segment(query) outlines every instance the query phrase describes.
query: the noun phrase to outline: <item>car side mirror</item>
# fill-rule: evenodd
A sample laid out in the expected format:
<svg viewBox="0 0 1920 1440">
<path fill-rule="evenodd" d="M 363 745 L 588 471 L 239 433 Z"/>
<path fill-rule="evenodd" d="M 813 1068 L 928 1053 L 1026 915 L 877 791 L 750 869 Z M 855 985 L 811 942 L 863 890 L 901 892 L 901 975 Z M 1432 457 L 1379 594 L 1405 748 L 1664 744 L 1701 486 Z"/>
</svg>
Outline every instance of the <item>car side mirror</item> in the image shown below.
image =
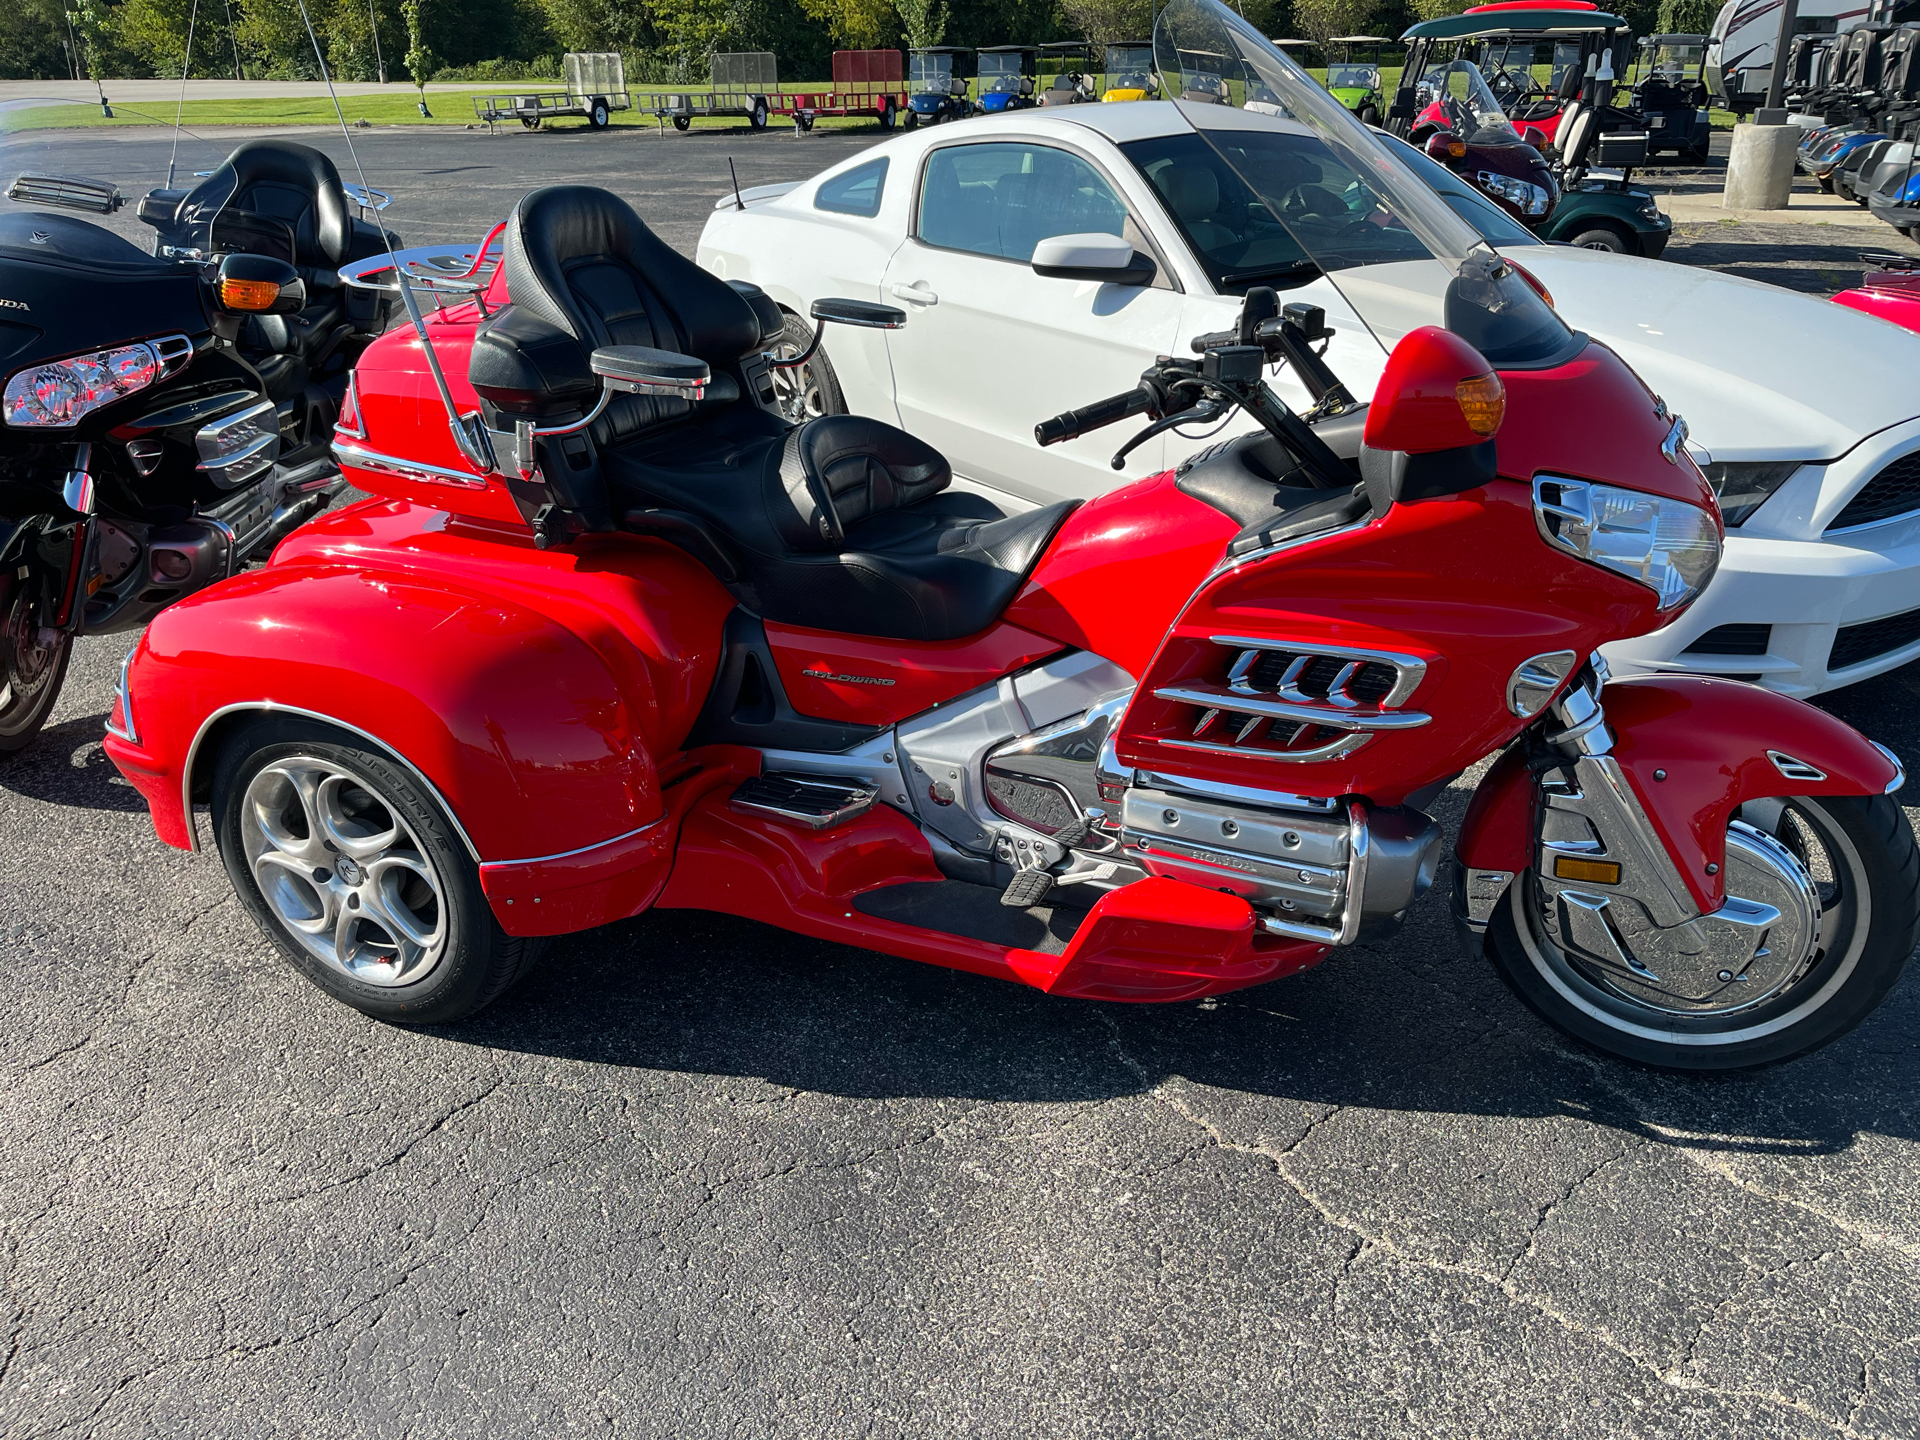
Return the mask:
<svg viewBox="0 0 1920 1440">
<path fill-rule="evenodd" d="M 594 349 L 589 366 L 609 390 L 656 396 L 670 396 L 696 401 L 703 398 L 712 375 L 706 361 L 687 355 L 642 346 L 608 346 Z"/>
<path fill-rule="evenodd" d="M 299 312 L 307 307 L 306 286 L 293 265 L 273 257 L 233 252 L 221 261 L 214 286 L 215 294 L 221 307 L 231 313 L 284 315 Z"/>
<path fill-rule="evenodd" d="M 843 324 L 859 328 L 894 329 L 905 327 L 907 317 L 905 311 L 895 307 L 852 299 L 827 298 L 816 300 L 810 308 L 810 316 L 817 321 Z"/>
<path fill-rule="evenodd" d="M 1104 233 L 1083 233 L 1048 237 L 1036 244 L 1030 264 L 1036 274 L 1048 278 L 1101 281 L 1124 285 L 1138 286 L 1149 283 L 1157 271 L 1151 258 L 1138 253 L 1125 238 Z"/>
</svg>

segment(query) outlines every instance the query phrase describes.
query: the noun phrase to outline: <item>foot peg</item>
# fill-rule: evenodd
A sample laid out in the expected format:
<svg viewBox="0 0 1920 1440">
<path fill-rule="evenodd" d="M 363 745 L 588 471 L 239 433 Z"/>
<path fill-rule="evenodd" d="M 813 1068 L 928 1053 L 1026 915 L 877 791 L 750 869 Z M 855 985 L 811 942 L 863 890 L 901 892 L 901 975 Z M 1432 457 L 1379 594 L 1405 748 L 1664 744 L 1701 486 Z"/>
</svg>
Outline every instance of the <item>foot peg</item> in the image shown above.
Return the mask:
<svg viewBox="0 0 1920 1440">
<path fill-rule="evenodd" d="M 738 785 L 730 799 L 731 809 L 766 816 L 787 824 L 816 831 L 828 830 L 859 817 L 871 808 L 879 787 L 861 779 L 786 772 L 768 772 Z"/>
<path fill-rule="evenodd" d="M 1024 869 L 1017 872 L 1000 899 L 1000 904 L 1010 908 L 1027 909 L 1042 902 L 1053 887 L 1054 877 L 1048 871 L 1040 869 Z"/>
</svg>

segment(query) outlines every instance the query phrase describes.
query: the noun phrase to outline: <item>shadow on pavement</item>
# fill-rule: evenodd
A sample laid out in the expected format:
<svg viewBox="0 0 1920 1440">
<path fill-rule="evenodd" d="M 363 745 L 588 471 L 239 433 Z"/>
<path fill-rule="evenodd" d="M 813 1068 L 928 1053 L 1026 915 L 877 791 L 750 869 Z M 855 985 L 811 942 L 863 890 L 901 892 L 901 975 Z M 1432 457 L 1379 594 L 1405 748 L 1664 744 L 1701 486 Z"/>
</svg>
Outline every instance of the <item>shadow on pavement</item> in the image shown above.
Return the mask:
<svg viewBox="0 0 1920 1440">
<path fill-rule="evenodd" d="M 101 745 L 107 715 L 99 714 L 68 720 L 47 728 L 20 755 L 0 761 L 0 791 L 59 805 L 72 805 L 98 810 L 144 812 L 146 806 L 136 790 L 115 769 Z"/>
</svg>

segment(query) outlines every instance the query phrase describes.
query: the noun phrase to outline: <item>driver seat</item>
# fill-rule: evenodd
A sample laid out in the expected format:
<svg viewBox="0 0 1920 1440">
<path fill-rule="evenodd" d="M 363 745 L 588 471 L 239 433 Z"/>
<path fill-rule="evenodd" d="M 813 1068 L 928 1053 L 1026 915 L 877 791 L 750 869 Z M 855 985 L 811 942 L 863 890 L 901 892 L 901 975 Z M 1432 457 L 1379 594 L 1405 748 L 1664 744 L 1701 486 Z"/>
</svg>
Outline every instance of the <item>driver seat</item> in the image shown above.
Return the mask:
<svg viewBox="0 0 1920 1440">
<path fill-rule="evenodd" d="M 620 394 L 587 432 L 542 455 L 562 487 L 590 494 L 595 470 L 618 527 L 669 539 L 703 560 L 741 603 L 764 619 L 829 631 L 923 641 L 950 640 L 977 633 L 1000 617 L 1076 501 L 1009 517 L 981 496 L 949 492 L 951 469 L 937 451 L 898 428 L 862 416 L 826 416 L 795 427 L 775 410 L 760 356 L 783 331 L 785 316 L 762 293 L 719 280 L 659 240 L 624 200 L 598 188 L 554 185 L 522 198 L 506 225 L 503 267 L 510 305 L 479 327 L 469 376 L 485 402 L 507 415 L 578 412 L 598 398 L 587 356 L 601 346 L 644 345 L 706 360 L 713 378 L 702 401 Z"/>
</svg>

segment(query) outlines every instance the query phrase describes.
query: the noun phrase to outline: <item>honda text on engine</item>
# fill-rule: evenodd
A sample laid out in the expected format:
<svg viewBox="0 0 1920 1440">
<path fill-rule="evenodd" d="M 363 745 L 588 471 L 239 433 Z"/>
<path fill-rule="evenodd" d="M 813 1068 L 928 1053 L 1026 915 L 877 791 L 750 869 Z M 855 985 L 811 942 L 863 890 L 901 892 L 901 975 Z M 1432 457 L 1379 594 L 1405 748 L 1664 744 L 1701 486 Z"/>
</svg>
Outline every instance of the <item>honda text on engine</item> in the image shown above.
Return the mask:
<svg viewBox="0 0 1920 1440">
<path fill-rule="evenodd" d="M 1713 493 L 1683 447 L 1684 427 L 1611 351 L 1568 329 L 1519 274 L 1342 107 L 1216 0 L 1173 0 L 1159 19 L 1161 73 L 1200 53 L 1228 87 L 1264 86 L 1273 115 L 1197 103 L 1179 111 L 1256 196 L 1290 172 L 1248 126 L 1378 200 L 1366 224 L 1272 216 L 1330 277 L 1391 263 L 1404 283 L 1350 288 L 1352 309 L 1392 353 L 1369 405 L 1351 396 L 1318 353 L 1325 312 L 1253 287 L 1235 325 L 1149 367 L 1136 388 L 1038 425 L 1042 446 L 1139 416 L 1150 433 L 1247 413 L 1259 426 L 1123 490 L 1015 514 L 950 487 L 947 461 L 913 436 L 868 417 L 785 418 L 768 371 L 785 318 L 762 293 L 699 271 L 606 192 L 559 186 L 528 194 L 479 256 L 485 287 L 450 294 L 429 263 L 347 268 L 351 284 L 433 289 L 445 307 L 369 348 L 337 431 L 340 463 L 374 498 L 309 524 L 259 568 L 158 616 L 126 669 L 107 748 L 173 845 L 200 844 L 199 803 L 240 898 L 289 959 L 329 993 L 375 1017 L 419 1023 L 471 1015 L 525 973 L 542 939 L 670 906 L 708 909 L 1082 998 L 1175 1002 L 1275 980 L 1394 927 L 1437 877 L 1444 839 L 1426 810 L 1449 781 L 1493 753 L 1457 840 L 1452 904 L 1466 937 L 1544 1017 L 1605 1051 L 1684 1070 L 1761 1065 L 1825 1044 L 1873 1010 L 1914 946 L 1916 853 L 1893 756 L 1818 709 L 1738 682 L 1674 675 L 1608 684 L 1596 647 L 1668 623 L 1712 577 L 1723 538 Z M 900 311 L 861 298 L 815 302 L 820 327 L 910 324 Z M 1266 383 L 1288 365 L 1315 399 L 1298 415 Z"/>
</svg>

